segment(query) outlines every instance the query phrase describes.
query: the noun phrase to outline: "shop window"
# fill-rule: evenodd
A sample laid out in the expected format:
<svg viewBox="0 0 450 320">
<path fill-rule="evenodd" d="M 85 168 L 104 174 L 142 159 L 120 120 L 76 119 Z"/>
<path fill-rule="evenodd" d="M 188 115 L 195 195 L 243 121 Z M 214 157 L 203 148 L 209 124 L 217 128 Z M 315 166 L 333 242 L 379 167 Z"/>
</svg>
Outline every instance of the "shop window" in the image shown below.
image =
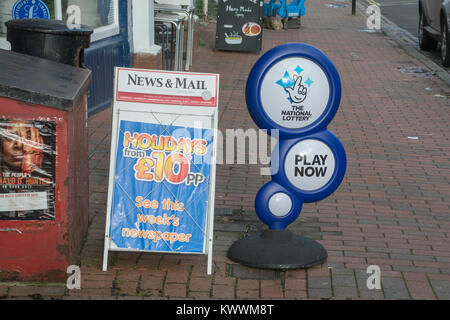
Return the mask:
<svg viewBox="0 0 450 320">
<path fill-rule="evenodd" d="M 67 8 L 72 5 L 77 5 L 80 9 L 81 24 L 91 27 L 95 30 L 91 38 L 91 42 L 96 41 L 119 33 L 118 18 L 118 0 L 0 0 L 0 38 L 6 36 L 6 29 L 5 22 L 13 18 L 12 14 L 14 5 L 19 2 L 23 2 L 27 9 L 25 14 L 35 17 L 39 10 L 35 6 L 40 2 L 44 2 L 49 9 L 51 17 L 49 18 L 67 21 Z"/>
</svg>

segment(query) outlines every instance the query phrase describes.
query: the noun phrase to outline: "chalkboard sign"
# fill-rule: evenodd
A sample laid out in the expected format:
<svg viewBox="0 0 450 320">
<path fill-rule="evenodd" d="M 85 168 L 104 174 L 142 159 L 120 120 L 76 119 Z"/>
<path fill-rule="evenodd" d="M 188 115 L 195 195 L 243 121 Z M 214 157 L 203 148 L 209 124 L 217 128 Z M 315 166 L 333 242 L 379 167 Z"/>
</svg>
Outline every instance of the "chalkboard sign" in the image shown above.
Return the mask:
<svg viewBox="0 0 450 320">
<path fill-rule="evenodd" d="M 263 1 L 259 0 L 218 0 L 218 13 L 216 31 L 216 36 L 215 49 L 220 50 L 241 51 L 260 52 L 261 48 L 262 34 L 262 23 Z"/>
</svg>

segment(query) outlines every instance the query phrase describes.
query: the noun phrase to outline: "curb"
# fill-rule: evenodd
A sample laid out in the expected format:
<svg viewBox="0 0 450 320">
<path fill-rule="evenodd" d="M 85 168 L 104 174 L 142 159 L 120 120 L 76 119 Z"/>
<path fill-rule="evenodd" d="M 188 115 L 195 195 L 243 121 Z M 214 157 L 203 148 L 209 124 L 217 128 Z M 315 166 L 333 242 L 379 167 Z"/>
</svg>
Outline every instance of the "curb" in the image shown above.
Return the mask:
<svg viewBox="0 0 450 320">
<path fill-rule="evenodd" d="M 396 24 L 387 18 L 381 15 L 381 29 L 384 33 L 398 44 L 409 55 L 423 63 L 426 67 L 432 71 L 432 73 L 438 77 L 448 85 L 450 86 L 450 76 L 449 72 L 426 56 L 420 51 L 417 38 L 407 31 L 400 27 Z M 366 9 L 370 5 L 361 0 L 357 0 L 356 5 L 357 9 L 366 17 Z"/>
</svg>

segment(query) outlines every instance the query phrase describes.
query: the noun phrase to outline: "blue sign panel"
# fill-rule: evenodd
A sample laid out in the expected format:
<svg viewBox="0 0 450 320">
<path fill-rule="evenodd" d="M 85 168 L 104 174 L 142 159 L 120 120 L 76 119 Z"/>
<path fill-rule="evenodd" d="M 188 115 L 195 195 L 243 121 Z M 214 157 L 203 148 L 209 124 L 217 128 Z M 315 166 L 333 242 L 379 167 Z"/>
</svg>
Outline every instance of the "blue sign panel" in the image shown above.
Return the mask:
<svg viewBox="0 0 450 320">
<path fill-rule="evenodd" d="M 298 43 L 289 43 L 274 48 L 265 53 L 256 63 L 249 74 L 246 89 L 246 99 L 249 112 L 255 122 L 260 128 L 267 129 L 269 134 L 278 129 L 279 143 L 271 157 L 272 181 L 263 186 L 257 194 L 255 204 L 258 217 L 272 229 L 284 229 L 299 216 L 303 203 L 319 201 L 334 192 L 342 181 L 346 170 L 346 157 L 344 148 L 336 136 L 326 129 L 338 110 L 341 96 L 341 84 L 339 74 L 330 59 L 320 50 L 309 45 Z"/>
<path fill-rule="evenodd" d="M 212 130 L 189 128 L 121 120 L 120 125 L 114 182 L 114 196 L 112 206 L 110 237 L 116 246 L 123 249 L 147 251 L 197 253 L 204 253 L 209 187 L 209 179 L 212 144 Z"/>
<path fill-rule="evenodd" d="M 18 0 L 13 7 L 12 14 L 13 19 L 31 19 L 35 18 L 42 19 L 50 19 L 51 15 L 50 10 L 44 2 L 40 0 Z"/>
</svg>

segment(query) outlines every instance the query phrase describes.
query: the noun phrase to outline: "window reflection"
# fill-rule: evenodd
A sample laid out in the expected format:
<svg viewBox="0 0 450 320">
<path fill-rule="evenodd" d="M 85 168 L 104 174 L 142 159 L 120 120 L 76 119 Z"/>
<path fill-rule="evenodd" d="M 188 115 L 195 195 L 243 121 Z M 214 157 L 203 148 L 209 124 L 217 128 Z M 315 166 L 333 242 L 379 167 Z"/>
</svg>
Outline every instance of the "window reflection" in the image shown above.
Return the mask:
<svg viewBox="0 0 450 320">
<path fill-rule="evenodd" d="M 63 19 L 66 20 L 67 16 L 66 12 L 69 5 L 78 5 L 81 9 L 81 24 L 89 26 L 95 28 L 104 26 L 109 25 L 114 23 L 113 7 L 113 0 L 66 0 L 62 5 L 63 15 Z"/>
<path fill-rule="evenodd" d="M 81 11 L 81 24 L 96 28 L 108 25 L 114 24 L 114 1 L 118 0 L 41 0 L 47 5 L 50 11 L 51 17 L 53 20 L 57 15 L 54 10 L 58 7 L 56 2 L 60 2 L 63 20 L 67 20 L 67 7 L 71 5 L 76 5 L 80 7 Z M 16 2 L 21 0 L 0 0 L 0 37 L 5 37 L 7 30 L 4 23 L 7 21 L 12 19 L 12 10 Z"/>
</svg>

